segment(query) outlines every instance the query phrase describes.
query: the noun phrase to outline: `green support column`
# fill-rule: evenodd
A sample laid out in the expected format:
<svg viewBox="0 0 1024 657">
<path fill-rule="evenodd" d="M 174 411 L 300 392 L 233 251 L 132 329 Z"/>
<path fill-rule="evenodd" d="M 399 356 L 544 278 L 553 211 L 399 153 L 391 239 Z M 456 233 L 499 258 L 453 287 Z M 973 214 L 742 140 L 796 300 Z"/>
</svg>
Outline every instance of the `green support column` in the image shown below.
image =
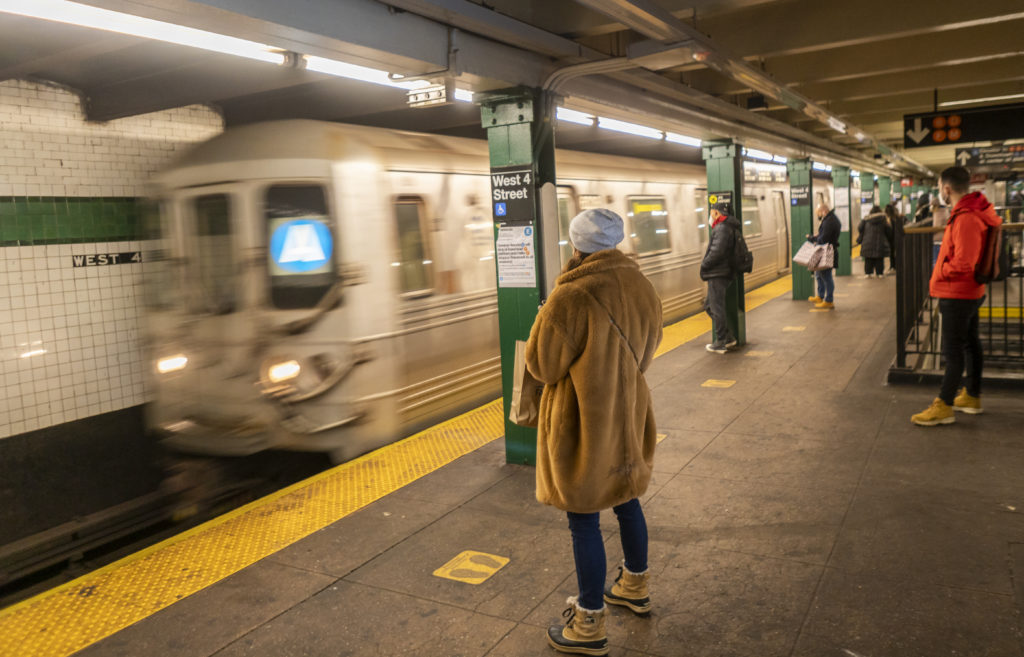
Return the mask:
<svg viewBox="0 0 1024 657">
<path fill-rule="evenodd" d="M 731 202 L 734 214 L 742 226 L 742 184 L 743 180 L 742 161 L 742 146 L 729 140 L 704 142 L 702 146 L 702 156 L 706 163 L 708 199 L 709 206 L 722 200 Z M 746 344 L 745 323 L 745 297 L 744 278 L 742 272 L 728 286 L 726 294 L 726 320 L 730 330 L 740 345 Z M 712 326 L 713 336 L 716 327 Z"/>
<path fill-rule="evenodd" d="M 534 465 L 536 460 L 536 429 L 517 426 L 508 420 L 515 359 L 515 341 L 527 339 L 549 282 L 544 278 L 557 276 L 557 271 L 544 271 L 545 254 L 558 256 L 557 232 L 546 236 L 541 216 L 542 200 L 548 196 L 548 204 L 554 206 L 555 182 L 553 104 L 547 94 L 532 89 L 519 88 L 480 94 L 482 125 L 487 130 L 490 158 L 496 266 L 498 286 L 498 308 L 506 455 L 506 462 Z"/>
<path fill-rule="evenodd" d="M 837 276 L 847 276 L 851 274 L 852 245 L 851 234 L 852 200 L 850 168 L 845 166 L 834 166 L 832 172 L 834 195 L 835 214 L 840 220 L 842 228 L 840 235 L 838 259 Z"/>
<path fill-rule="evenodd" d="M 886 177 L 880 177 L 877 182 L 879 189 L 879 205 L 883 208 L 888 204 L 892 202 L 892 196 L 891 192 L 892 180 Z"/>
<path fill-rule="evenodd" d="M 909 207 L 908 216 L 912 218 L 915 216 L 917 207 L 917 199 L 919 194 L 918 189 L 918 185 L 914 182 L 912 182 L 911 186 L 906 189 L 909 196 Z"/>
<path fill-rule="evenodd" d="M 814 222 L 812 161 L 808 158 L 790 159 L 787 163 L 788 174 L 790 185 L 790 213 L 791 221 L 790 230 L 792 253 L 796 253 L 806 240 L 806 236 L 814 233 Z M 815 284 L 813 275 L 806 267 L 792 264 L 792 299 L 797 300 L 805 300 L 816 294 Z"/>
</svg>

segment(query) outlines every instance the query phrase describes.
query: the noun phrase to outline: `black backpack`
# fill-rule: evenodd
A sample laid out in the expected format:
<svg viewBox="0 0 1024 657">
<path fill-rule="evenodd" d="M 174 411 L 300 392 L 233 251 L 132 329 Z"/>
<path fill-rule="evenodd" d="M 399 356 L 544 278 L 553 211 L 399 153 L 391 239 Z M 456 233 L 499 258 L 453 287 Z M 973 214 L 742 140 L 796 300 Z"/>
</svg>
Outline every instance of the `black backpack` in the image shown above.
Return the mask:
<svg viewBox="0 0 1024 657">
<path fill-rule="evenodd" d="M 753 268 L 753 255 L 749 250 L 741 231 L 734 231 L 735 235 L 732 259 L 732 265 L 735 271 L 745 273 L 751 273 Z"/>
</svg>

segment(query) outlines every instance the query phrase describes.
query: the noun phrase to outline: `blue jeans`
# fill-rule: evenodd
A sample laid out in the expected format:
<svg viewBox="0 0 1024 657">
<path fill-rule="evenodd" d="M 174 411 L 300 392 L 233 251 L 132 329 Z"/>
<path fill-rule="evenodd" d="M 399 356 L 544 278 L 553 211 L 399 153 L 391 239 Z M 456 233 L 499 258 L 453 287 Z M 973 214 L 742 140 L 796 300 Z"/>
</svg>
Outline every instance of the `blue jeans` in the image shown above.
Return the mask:
<svg viewBox="0 0 1024 657">
<path fill-rule="evenodd" d="M 603 596 L 607 566 L 603 539 L 600 529 L 600 513 L 583 514 L 567 512 L 571 532 L 579 591 L 578 605 L 586 609 L 595 610 L 603 608 Z M 626 569 L 638 574 L 647 570 L 648 537 L 645 519 L 638 499 L 634 499 L 613 508 L 619 523 L 620 535 Z"/>
<path fill-rule="evenodd" d="M 817 283 L 817 296 L 827 302 L 833 302 L 834 289 L 835 287 L 832 268 L 816 272 L 815 271 Z"/>
</svg>

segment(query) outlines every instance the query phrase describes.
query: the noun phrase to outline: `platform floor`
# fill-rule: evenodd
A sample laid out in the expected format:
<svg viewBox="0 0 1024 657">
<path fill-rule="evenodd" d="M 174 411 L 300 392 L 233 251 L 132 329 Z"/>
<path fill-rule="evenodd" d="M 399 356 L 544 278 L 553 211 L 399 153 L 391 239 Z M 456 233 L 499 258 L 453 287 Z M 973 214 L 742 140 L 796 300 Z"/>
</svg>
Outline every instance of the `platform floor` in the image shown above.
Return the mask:
<svg viewBox="0 0 1024 657">
<path fill-rule="evenodd" d="M 781 296 L 747 313 L 748 346 L 726 356 L 705 352 L 703 336 L 658 357 L 649 373 L 660 434 L 653 481 L 643 501 L 649 525 L 653 612 L 646 620 L 614 607 L 607 624 L 612 655 L 862 657 L 1021 656 L 1024 563 L 1024 407 L 1018 392 L 984 393 L 985 414 L 933 429 L 915 427 L 908 417 L 928 405 L 937 391 L 930 387 L 890 387 L 883 383 L 893 352 L 894 279 L 838 278 L 835 312 L 813 312 L 808 303 Z M 499 438 L 306 537 L 76 653 L 84 657 L 156 655 L 180 657 L 398 655 L 507 657 L 556 654 L 545 644 L 545 626 L 558 620 L 576 586 L 565 515 L 534 500 L 534 469 L 506 464 Z M 467 549 L 510 559 L 495 575 L 478 585 L 436 577 L 433 572 Z M 603 519 L 611 574 L 621 554 L 611 514 Z"/>
</svg>

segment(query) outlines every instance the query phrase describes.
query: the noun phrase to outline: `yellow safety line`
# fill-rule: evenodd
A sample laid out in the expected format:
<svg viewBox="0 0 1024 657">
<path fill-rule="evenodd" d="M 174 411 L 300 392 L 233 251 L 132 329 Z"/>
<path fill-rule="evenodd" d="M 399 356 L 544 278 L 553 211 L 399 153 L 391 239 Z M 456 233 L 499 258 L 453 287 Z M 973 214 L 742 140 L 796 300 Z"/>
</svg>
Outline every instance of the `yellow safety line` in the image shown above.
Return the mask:
<svg viewBox="0 0 1024 657">
<path fill-rule="evenodd" d="M 500 398 L 453 419 L 290 486 L 70 582 L 0 611 L 0 655 L 27 657 L 66 657 L 256 562 L 505 434 Z M 665 328 L 665 339 L 655 356 L 661 355 L 710 330 L 710 321 L 702 313 Z M 746 294 L 746 307 L 749 311 L 790 290 L 792 280 L 787 276 Z"/>
<path fill-rule="evenodd" d="M 1022 309 L 1018 307 L 992 307 L 991 309 L 983 305 L 979 310 L 979 316 L 983 318 L 1008 318 L 1017 319 L 1022 316 Z"/>
</svg>

